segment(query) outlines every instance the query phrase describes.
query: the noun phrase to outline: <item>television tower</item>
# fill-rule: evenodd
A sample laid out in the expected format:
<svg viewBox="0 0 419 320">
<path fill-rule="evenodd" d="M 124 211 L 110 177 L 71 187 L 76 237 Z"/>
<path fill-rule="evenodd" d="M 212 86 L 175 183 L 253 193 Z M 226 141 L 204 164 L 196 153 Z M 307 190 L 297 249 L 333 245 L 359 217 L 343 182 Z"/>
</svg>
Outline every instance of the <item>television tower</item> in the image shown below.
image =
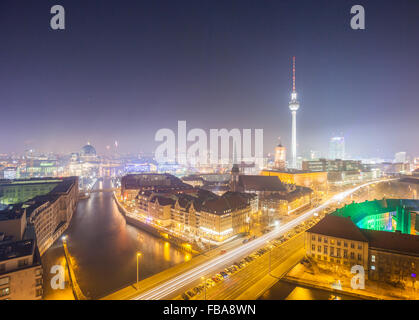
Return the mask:
<svg viewBox="0 0 419 320">
<path fill-rule="evenodd" d="M 295 169 L 296 167 L 297 169 L 297 146 L 296 125 L 296 115 L 297 111 L 299 108 L 299 103 L 297 99 L 297 94 L 295 84 L 295 55 L 293 58 L 293 66 L 292 70 L 293 74 L 293 87 L 291 95 L 291 100 L 289 103 L 289 109 L 291 110 L 292 114 L 292 158 L 291 167 Z"/>
</svg>

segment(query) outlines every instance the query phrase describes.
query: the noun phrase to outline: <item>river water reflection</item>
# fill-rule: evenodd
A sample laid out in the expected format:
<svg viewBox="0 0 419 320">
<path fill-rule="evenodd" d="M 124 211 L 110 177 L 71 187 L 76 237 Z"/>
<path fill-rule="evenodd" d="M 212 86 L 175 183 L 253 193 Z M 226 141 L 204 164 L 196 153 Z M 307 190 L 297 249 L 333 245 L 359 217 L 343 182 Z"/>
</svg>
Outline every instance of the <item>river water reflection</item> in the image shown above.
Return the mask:
<svg viewBox="0 0 419 320">
<path fill-rule="evenodd" d="M 275 285 L 264 293 L 258 300 L 337 300 L 335 299 L 344 300 L 361 300 L 349 295 L 342 294 L 338 294 L 332 293 L 328 291 L 311 288 L 306 288 L 298 286 L 288 283 L 284 281 L 278 281 Z"/>
<path fill-rule="evenodd" d="M 75 262 L 75 270 L 78 283 L 84 293 L 92 298 L 96 299 L 134 283 L 136 279 L 136 253 L 141 251 L 142 255 L 139 261 L 139 276 L 140 280 L 164 270 L 178 263 L 189 260 L 191 256 L 170 244 L 126 223 L 125 219 L 118 209 L 111 192 L 92 193 L 90 198 L 79 202 L 76 212 L 66 233 L 69 251 Z M 58 241 L 41 257 L 44 268 L 44 295 L 45 299 L 64 298 L 69 295 L 63 290 L 61 295 L 50 287 L 50 280 L 53 275 L 49 273 L 52 265 L 57 264 L 63 261 L 63 251 L 61 243 Z M 103 182 L 98 182 L 99 187 L 110 188 L 110 183 L 108 179 Z"/>
</svg>

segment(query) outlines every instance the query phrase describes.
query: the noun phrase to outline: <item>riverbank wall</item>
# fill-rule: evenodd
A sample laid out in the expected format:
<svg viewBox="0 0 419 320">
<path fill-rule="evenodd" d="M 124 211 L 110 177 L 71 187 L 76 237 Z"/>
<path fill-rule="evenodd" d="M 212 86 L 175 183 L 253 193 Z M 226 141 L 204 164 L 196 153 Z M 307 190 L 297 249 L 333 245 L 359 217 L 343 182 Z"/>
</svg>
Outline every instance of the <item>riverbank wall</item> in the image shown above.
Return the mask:
<svg viewBox="0 0 419 320">
<path fill-rule="evenodd" d="M 164 233 L 149 225 L 141 221 L 131 217 L 127 214 L 126 210 L 119 202 L 116 197 L 115 193 L 113 193 L 113 198 L 117 205 L 119 210 L 124 217 L 127 223 L 143 230 L 150 234 L 163 240 L 169 242 L 174 245 L 181 250 L 190 254 L 195 255 L 203 252 L 201 249 L 195 245 L 191 244 L 190 247 L 183 245 L 185 244 L 185 240 L 178 238 L 166 233 Z"/>
</svg>

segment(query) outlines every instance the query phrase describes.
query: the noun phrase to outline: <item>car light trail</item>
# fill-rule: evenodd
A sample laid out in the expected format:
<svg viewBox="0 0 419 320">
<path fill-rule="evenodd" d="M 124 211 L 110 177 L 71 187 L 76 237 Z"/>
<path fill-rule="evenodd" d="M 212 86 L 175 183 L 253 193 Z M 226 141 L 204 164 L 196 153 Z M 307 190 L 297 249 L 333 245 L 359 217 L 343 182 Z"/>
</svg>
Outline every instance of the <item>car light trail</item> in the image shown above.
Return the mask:
<svg viewBox="0 0 419 320">
<path fill-rule="evenodd" d="M 202 275 L 210 272 L 214 269 L 230 263 L 242 255 L 246 255 L 251 253 L 260 247 L 264 246 L 267 242 L 276 238 L 298 225 L 309 218 L 315 213 L 334 203 L 342 200 L 362 188 L 372 184 L 390 181 L 396 179 L 390 179 L 386 180 L 374 181 L 350 189 L 336 195 L 319 206 L 310 210 L 289 222 L 265 234 L 260 237 L 240 246 L 221 256 L 217 257 L 179 275 L 174 277 L 155 287 L 133 298 L 133 300 L 154 300 L 163 299 L 178 290 L 186 286 L 190 285 L 195 281 L 199 280 Z"/>
</svg>

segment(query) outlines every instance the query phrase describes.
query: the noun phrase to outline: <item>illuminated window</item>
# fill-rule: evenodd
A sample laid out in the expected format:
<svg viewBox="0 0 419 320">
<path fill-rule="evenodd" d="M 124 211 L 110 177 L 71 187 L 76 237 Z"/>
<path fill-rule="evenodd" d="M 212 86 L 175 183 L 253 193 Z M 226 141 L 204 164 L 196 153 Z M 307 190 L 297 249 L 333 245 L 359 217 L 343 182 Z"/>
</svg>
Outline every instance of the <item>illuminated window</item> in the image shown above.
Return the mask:
<svg viewBox="0 0 419 320">
<path fill-rule="evenodd" d="M 6 296 L 10 294 L 10 288 L 8 287 L 6 288 L 0 289 L 0 297 Z"/>
<path fill-rule="evenodd" d="M 371 270 L 375 270 L 375 266 L 371 266 Z"/>
<path fill-rule="evenodd" d="M 374 262 L 375 262 L 375 255 L 372 255 L 371 257 L 371 261 Z"/>
<path fill-rule="evenodd" d="M 42 285 L 43 281 L 42 282 L 42 278 L 37 278 L 36 281 L 36 286 L 38 286 Z"/>
<path fill-rule="evenodd" d="M 41 288 L 37 289 L 36 290 L 36 297 L 39 297 L 43 295 L 43 289 Z"/>
<path fill-rule="evenodd" d="M 5 278 L 0 278 L 0 286 L 8 284 L 10 281 L 10 277 L 3 277 Z"/>
</svg>

